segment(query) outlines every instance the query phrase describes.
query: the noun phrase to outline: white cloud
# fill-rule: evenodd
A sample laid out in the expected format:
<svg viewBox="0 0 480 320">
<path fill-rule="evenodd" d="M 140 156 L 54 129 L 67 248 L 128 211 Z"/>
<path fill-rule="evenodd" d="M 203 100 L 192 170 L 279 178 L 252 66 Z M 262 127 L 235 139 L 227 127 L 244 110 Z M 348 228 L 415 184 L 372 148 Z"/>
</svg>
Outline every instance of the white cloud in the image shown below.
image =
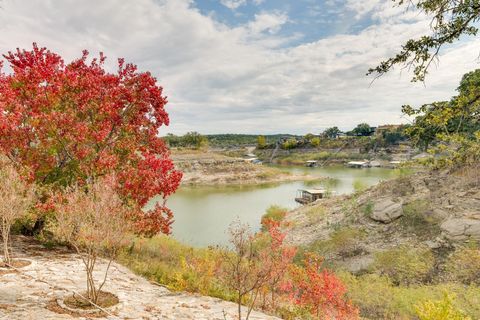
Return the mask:
<svg viewBox="0 0 480 320">
<path fill-rule="evenodd" d="M 271 34 L 275 34 L 281 29 L 282 25 L 288 21 L 288 16 L 284 13 L 269 13 L 263 12 L 265 13 L 255 14 L 255 20 L 249 23 L 248 27 L 253 33 L 258 34 L 263 32 L 267 32 Z"/>
<path fill-rule="evenodd" d="M 246 0 L 220 0 L 220 3 L 225 6 L 229 8 L 230 9 L 234 10 L 241 6 L 246 4 Z"/>
<path fill-rule="evenodd" d="M 419 16 L 409 17 L 389 11 L 389 6 L 380 5 L 373 16 L 377 23 L 354 35 L 338 35 L 290 48 L 281 48 L 277 45 L 289 40 L 276 33 L 288 19 L 285 14 L 277 13 L 263 13 L 242 27 L 231 28 L 203 15 L 193 7 L 190 0 L 146 0 L 130 1 L 104 0 L 100 2 L 91 0 L 82 1 L 4 0 L 0 14 L 0 53 L 17 48 L 30 48 L 33 41 L 59 53 L 68 61 L 79 56 L 85 47 L 93 53 L 104 51 L 112 68 L 117 57 L 123 57 L 138 64 L 141 70 L 150 70 L 158 79 L 169 98 L 168 110 L 171 116 L 171 127 L 161 131 L 180 133 L 195 130 L 206 133 L 221 132 L 294 132 L 298 133 L 317 132 L 328 126 L 337 125 L 343 128 L 350 128 L 360 122 L 367 121 L 373 125 L 400 122 L 400 108 L 402 104 L 418 104 L 450 97 L 463 74 L 479 66 L 476 60 L 480 40 L 464 42 L 443 52 L 438 68 L 432 69 L 426 85 L 410 83 L 410 73 L 393 72 L 379 79 L 370 86 L 371 78 L 364 77 L 366 70 L 398 50 L 402 42 L 409 38 L 419 36 L 428 30 L 428 21 Z"/>
<path fill-rule="evenodd" d="M 358 19 L 365 15 L 365 14 L 369 13 L 375 8 L 379 6 L 382 2 L 382 0 L 346 0 L 345 7 L 349 10 L 354 11 L 356 14 L 356 18 Z M 392 3 L 389 4 L 392 5 Z"/>
</svg>

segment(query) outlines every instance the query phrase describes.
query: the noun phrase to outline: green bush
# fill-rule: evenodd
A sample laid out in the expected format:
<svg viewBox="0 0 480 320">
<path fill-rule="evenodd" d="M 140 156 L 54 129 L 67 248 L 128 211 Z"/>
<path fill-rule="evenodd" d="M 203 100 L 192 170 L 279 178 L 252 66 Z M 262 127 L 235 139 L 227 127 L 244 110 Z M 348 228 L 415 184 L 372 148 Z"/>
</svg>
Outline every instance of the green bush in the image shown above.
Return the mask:
<svg viewBox="0 0 480 320">
<path fill-rule="evenodd" d="M 376 253 L 374 262 L 372 267 L 375 272 L 381 275 L 386 275 L 397 285 L 401 284 L 405 285 L 418 284 L 425 282 L 434 265 L 435 260 L 433 255 L 429 249 L 415 249 L 404 246 L 386 251 Z"/>
</svg>

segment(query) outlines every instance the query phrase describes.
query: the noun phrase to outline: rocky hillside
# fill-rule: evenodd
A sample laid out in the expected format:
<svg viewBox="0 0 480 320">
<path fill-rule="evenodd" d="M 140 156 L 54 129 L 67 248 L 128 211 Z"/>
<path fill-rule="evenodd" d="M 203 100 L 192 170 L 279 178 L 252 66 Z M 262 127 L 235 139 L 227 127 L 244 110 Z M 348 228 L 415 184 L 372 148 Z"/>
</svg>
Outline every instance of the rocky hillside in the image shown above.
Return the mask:
<svg viewBox="0 0 480 320">
<path fill-rule="evenodd" d="M 119 299 L 120 303 L 106 310 L 112 315 L 104 314 L 80 314 L 66 308 L 62 301 L 63 297 L 70 295 L 75 291 L 82 291 L 86 282 L 82 263 L 79 257 L 65 249 L 48 250 L 28 238 L 20 237 L 14 239 L 14 257 L 28 260 L 32 263 L 16 271 L 0 268 L 0 319 L 10 320 L 29 319 L 53 320 L 62 319 L 165 319 L 177 320 L 188 319 L 221 320 L 235 319 L 237 306 L 233 303 L 214 298 L 182 293 L 174 293 L 161 286 L 153 284 L 133 274 L 123 266 L 113 263 L 105 290 L 115 294 Z M 261 313 L 253 312 L 249 319 L 278 319 Z M 105 261 L 99 261 L 99 270 L 103 271 L 106 266 Z M 101 280 L 102 274 L 97 273 L 96 278 Z"/>
<path fill-rule="evenodd" d="M 290 242 L 319 252 L 335 264 L 342 266 L 353 272 L 362 272 L 368 269 L 373 261 L 376 252 L 386 251 L 403 245 L 413 248 L 424 248 L 431 251 L 438 257 L 446 256 L 459 246 L 469 242 L 480 241 L 480 166 L 449 171 L 421 172 L 382 183 L 365 191 L 352 195 L 320 200 L 313 204 L 302 207 L 290 213 L 286 219 L 291 223 L 287 238 Z"/>
</svg>

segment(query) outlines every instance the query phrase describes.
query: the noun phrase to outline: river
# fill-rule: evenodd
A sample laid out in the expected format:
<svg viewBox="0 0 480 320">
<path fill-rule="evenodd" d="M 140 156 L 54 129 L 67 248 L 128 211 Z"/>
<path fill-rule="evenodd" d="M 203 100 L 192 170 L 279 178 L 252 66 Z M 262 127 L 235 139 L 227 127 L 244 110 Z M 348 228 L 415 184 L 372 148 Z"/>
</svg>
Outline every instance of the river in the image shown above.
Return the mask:
<svg viewBox="0 0 480 320">
<path fill-rule="evenodd" d="M 306 172 L 311 175 L 331 178 L 327 181 L 293 182 L 250 186 L 188 187 L 182 187 L 168 199 L 167 206 L 173 210 L 175 219 L 172 229 L 172 236 L 181 242 L 198 247 L 203 247 L 211 245 L 225 245 L 228 241 L 227 229 L 231 222 L 238 217 L 243 222 L 249 224 L 253 231 L 259 230 L 261 217 L 270 205 L 279 205 L 291 209 L 299 206 L 294 200 L 297 190 L 303 188 L 326 188 L 338 194 L 345 194 L 350 193 L 360 186 L 368 187 L 376 184 L 380 181 L 390 179 L 399 175 L 398 170 L 379 168 L 371 168 L 357 169 L 340 166 L 312 168 L 302 167 L 279 167 L 283 170 L 294 172 Z M 153 205 L 159 199 L 152 199 L 149 206 Z"/>
</svg>

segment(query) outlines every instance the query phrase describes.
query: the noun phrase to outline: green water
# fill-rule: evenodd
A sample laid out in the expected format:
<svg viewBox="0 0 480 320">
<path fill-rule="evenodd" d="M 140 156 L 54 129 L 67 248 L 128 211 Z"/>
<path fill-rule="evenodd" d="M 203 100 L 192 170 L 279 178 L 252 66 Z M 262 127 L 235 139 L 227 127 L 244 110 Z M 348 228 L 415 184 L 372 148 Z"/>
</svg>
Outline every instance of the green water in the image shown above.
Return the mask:
<svg viewBox="0 0 480 320">
<path fill-rule="evenodd" d="M 294 172 L 305 172 L 314 176 L 332 178 L 327 181 L 293 182 L 269 185 L 205 187 L 182 187 L 172 196 L 168 199 L 167 206 L 173 210 L 175 218 L 172 230 L 173 237 L 187 244 L 194 246 L 225 245 L 228 240 L 227 230 L 230 223 L 238 217 L 241 221 L 249 224 L 253 230 L 258 230 L 260 226 L 260 219 L 268 207 L 275 204 L 292 209 L 298 206 L 294 200 L 297 190 L 305 187 L 314 188 L 327 188 L 338 194 L 344 194 L 353 192 L 355 186 L 372 186 L 380 181 L 396 177 L 400 173 L 396 170 L 379 168 L 356 169 L 340 166 L 336 167 L 313 168 L 301 167 L 279 167 L 283 170 Z M 152 199 L 149 205 L 153 205 L 158 199 Z"/>
</svg>

